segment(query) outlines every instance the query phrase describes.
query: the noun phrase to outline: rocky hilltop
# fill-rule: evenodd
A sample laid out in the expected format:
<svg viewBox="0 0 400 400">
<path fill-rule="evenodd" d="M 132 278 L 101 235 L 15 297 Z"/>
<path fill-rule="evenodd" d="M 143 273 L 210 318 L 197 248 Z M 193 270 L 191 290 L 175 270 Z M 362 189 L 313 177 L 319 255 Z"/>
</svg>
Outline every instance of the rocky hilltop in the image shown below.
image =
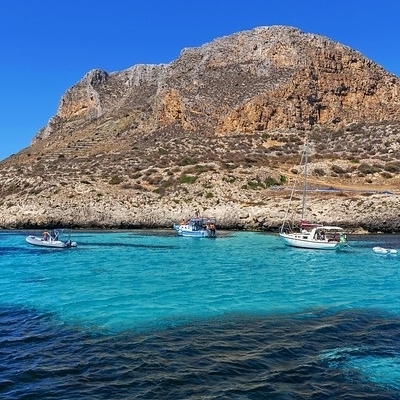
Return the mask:
<svg viewBox="0 0 400 400">
<path fill-rule="evenodd" d="M 396 232 L 400 230 L 399 204 L 400 164 L 400 80 L 358 52 L 325 37 L 306 33 L 292 27 L 275 26 L 257 28 L 217 39 L 198 48 L 184 49 L 176 60 L 166 65 L 136 65 L 126 70 L 110 73 L 100 70 L 91 70 L 62 96 L 57 113 L 33 139 L 32 145 L 0 163 L 0 226 L 4 228 L 40 227 L 44 226 L 125 228 L 138 227 L 170 227 L 174 221 L 190 216 L 196 210 L 217 217 L 220 228 L 275 230 L 282 221 L 305 137 L 309 138 L 311 151 L 309 184 L 315 189 L 308 202 L 308 217 L 320 222 L 341 224 L 349 228 L 373 231 Z"/>
</svg>

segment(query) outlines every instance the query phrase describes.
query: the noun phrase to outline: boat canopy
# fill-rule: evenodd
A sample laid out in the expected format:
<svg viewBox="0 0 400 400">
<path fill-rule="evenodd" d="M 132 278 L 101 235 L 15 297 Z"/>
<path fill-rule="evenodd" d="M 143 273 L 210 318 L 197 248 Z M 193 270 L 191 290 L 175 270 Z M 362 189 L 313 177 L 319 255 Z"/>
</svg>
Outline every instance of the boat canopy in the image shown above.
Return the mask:
<svg viewBox="0 0 400 400">
<path fill-rule="evenodd" d="M 327 226 L 321 225 L 316 228 L 319 228 L 321 230 L 330 230 L 343 231 L 343 228 L 336 226 Z"/>
</svg>

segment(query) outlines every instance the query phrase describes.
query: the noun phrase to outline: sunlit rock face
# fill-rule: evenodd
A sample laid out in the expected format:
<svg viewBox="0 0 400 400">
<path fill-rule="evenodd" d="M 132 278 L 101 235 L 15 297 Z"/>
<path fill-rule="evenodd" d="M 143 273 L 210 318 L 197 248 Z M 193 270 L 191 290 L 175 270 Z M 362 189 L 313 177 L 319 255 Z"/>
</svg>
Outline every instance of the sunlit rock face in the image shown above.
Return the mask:
<svg viewBox="0 0 400 400">
<path fill-rule="evenodd" d="M 93 69 L 67 91 L 60 100 L 57 112 L 35 136 L 30 147 L 0 163 L 0 226 L 21 226 L 62 225 L 88 227 L 170 226 L 172 222 L 199 209 L 217 216 L 222 227 L 246 229 L 276 229 L 284 213 L 287 192 L 281 189 L 289 187 L 295 179 L 293 167 L 297 162 L 306 134 L 310 141 L 310 183 L 317 187 L 338 187 L 340 192 L 321 192 L 307 203 L 312 217 L 324 222 L 344 224 L 369 230 L 397 231 L 399 227 L 398 207 L 400 127 L 400 80 L 356 51 L 322 36 L 306 33 L 292 27 L 274 26 L 256 28 L 216 39 L 200 47 L 183 49 L 178 58 L 169 64 L 155 65 L 136 65 L 123 71 L 109 72 Z"/>
</svg>

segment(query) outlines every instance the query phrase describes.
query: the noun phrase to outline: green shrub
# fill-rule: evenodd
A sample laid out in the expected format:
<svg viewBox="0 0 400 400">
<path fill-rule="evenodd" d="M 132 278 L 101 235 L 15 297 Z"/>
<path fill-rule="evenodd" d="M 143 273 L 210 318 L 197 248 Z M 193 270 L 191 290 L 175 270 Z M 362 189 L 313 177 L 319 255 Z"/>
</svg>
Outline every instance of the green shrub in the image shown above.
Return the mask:
<svg viewBox="0 0 400 400">
<path fill-rule="evenodd" d="M 331 170 L 335 173 L 340 175 L 341 174 L 347 173 L 346 172 L 346 170 L 339 166 L 334 164 L 334 165 L 331 166 Z"/>
<path fill-rule="evenodd" d="M 272 187 L 270 186 L 280 185 L 280 183 L 279 183 L 272 177 L 268 176 L 264 182 L 266 187 Z"/>
<path fill-rule="evenodd" d="M 162 182 L 163 178 L 161 175 L 155 175 L 151 176 L 145 176 L 143 180 L 147 181 L 149 184 L 156 185 L 160 184 Z"/>
<path fill-rule="evenodd" d="M 236 181 L 236 177 L 232 176 L 225 177 L 225 176 L 221 179 L 225 182 L 230 183 L 234 183 Z"/>
<path fill-rule="evenodd" d="M 182 184 L 191 184 L 195 182 L 196 182 L 197 178 L 196 176 L 190 175 L 185 175 L 185 174 L 181 176 L 179 182 Z"/>
<path fill-rule="evenodd" d="M 373 166 L 366 163 L 362 163 L 358 166 L 358 170 L 363 174 L 372 174 L 376 172 L 379 172 L 379 169 Z"/>
<path fill-rule="evenodd" d="M 313 175 L 316 176 L 325 176 L 325 173 L 324 169 L 320 168 L 315 168 L 313 172 Z"/>
<path fill-rule="evenodd" d="M 269 139 L 270 135 L 266 132 L 263 132 L 262 135 L 261 135 L 264 140 L 265 140 Z"/>
<path fill-rule="evenodd" d="M 348 160 L 352 163 L 358 164 L 360 161 L 358 158 L 355 158 L 351 156 L 351 157 L 348 158 Z"/>
<path fill-rule="evenodd" d="M 386 179 L 389 179 L 393 177 L 393 175 L 391 173 L 384 171 L 382 173 L 381 171 L 381 176 Z"/>
<path fill-rule="evenodd" d="M 196 164 L 192 167 L 188 168 L 186 171 L 189 173 L 202 173 L 212 170 L 210 171 L 214 170 L 214 168 L 209 166 Z"/>
<path fill-rule="evenodd" d="M 261 185 L 261 188 L 265 186 L 263 184 L 256 181 L 248 181 L 247 184 L 247 188 L 249 189 L 256 190 L 260 188 Z"/>
<path fill-rule="evenodd" d="M 390 162 L 385 164 L 384 169 L 389 172 L 396 173 L 400 172 L 400 162 Z"/>
<path fill-rule="evenodd" d="M 187 156 L 183 157 L 183 158 L 179 160 L 179 165 L 183 166 L 195 164 L 195 161 L 191 158 Z"/>
<path fill-rule="evenodd" d="M 110 179 L 109 184 L 115 185 L 121 183 L 123 180 L 124 179 L 116 175 L 115 175 Z"/>
</svg>

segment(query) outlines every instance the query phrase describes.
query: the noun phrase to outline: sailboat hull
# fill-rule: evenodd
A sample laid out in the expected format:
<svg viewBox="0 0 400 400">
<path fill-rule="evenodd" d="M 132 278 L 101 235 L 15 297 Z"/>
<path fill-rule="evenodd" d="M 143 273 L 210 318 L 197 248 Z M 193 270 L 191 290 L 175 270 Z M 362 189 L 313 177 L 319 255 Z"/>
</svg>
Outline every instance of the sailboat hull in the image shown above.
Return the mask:
<svg viewBox="0 0 400 400">
<path fill-rule="evenodd" d="M 293 247 L 312 249 L 331 250 L 335 250 L 340 246 L 340 242 L 331 242 L 323 240 L 319 240 L 311 239 L 305 237 L 301 234 L 291 233 L 285 234 L 287 233 L 280 233 L 280 236 L 283 240 L 286 245 Z"/>
</svg>

